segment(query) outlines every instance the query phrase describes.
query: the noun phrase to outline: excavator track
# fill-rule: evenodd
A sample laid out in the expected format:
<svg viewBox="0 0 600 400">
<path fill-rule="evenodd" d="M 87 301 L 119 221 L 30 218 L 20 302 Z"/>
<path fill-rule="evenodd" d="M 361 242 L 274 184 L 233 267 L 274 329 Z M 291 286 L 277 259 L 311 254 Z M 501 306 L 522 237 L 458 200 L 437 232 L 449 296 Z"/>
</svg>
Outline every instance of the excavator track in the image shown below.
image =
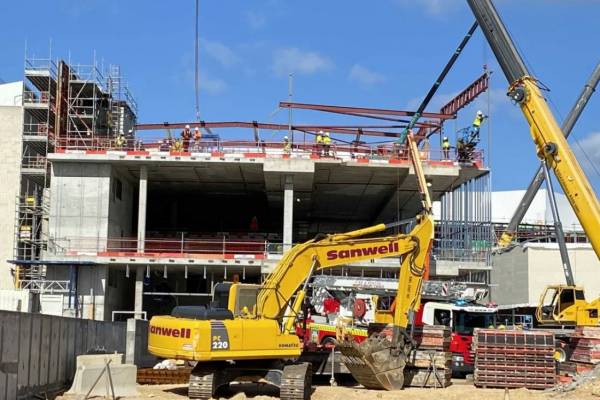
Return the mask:
<svg viewBox="0 0 600 400">
<path fill-rule="evenodd" d="M 300 364 L 286 365 L 283 370 L 280 387 L 280 400 L 309 400 L 311 395 L 312 387 L 312 366 L 308 363 L 302 363 Z"/>
<path fill-rule="evenodd" d="M 214 395 L 219 386 L 223 384 L 219 366 L 211 366 L 197 365 L 192 371 L 190 375 L 188 390 L 188 397 L 191 399 L 198 399 L 207 400 L 213 398 Z"/>
<path fill-rule="evenodd" d="M 394 347 L 389 339 L 388 340 L 385 335 L 375 334 L 359 344 L 351 339 L 347 339 L 339 342 L 336 347 L 342 354 L 342 361 L 357 381 L 363 386 L 368 389 L 393 390 L 398 390 L 402 389 L 404 382 L 404 368 L 406 364 L 406 356 L 398 347 Z"/>
</svg>

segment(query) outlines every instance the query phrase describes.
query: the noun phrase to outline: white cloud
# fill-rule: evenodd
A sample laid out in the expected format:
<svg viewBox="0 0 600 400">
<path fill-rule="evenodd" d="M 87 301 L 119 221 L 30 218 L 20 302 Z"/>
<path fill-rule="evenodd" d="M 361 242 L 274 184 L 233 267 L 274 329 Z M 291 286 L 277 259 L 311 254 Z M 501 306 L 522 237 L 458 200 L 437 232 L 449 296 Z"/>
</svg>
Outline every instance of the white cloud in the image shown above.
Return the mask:
<svg viewBox="0 0 600 400">
<path fill-rule="evenodd" d="M 231 67 L 239 62 L 239 57 L 227 46 L 222 43 L 205 39 L 201 42 L 203 48 L 208 55 L 214 59 L 224 67 Z"/>
<path fill-rule="evenodd" d="M 256 30 L 260 29 L 264 27 L 266 23 L 266 19 L 265 15 L 262 14 L 254 11 L 248 11 L 246 14 L 246 19 L 249 25 L 252 29 Z"/>
<path fill-rule="evenodd" d="M 278 50 L 274 53 L 273 70 L 276 74 L 282 76 L 291 73 L 306 74 L 310 74 L 329 70 L 333 68 L 333 62 L 328 58 L 319 54 L 320 53 L 309 51 L 305 51 L 292 47 Z"/>
<path fill-rule="evenodd" d="M 367 86 L 371 86 L 380 83 L 385 82 L 386 78 L 381 74 L 373 71 L 359 64 L 354 64 L 350 70 L 348 77 L 351 81 L 357 82 L 362 85 Z"/>
<path fill-rule="evenodd" d="M 462 0 L 397 0 L 397 3 L 404 7 L 409 8 L 419 8 L 423 9 L 425 13 L 430 15 L 439 17 L 452 11 L 463 5 L 464 1 Z"/>
<path fill-rule="evenodd" d="M 200 91 L 204 91 L 208 93 L 213 95 L 223 93 L 227 88 L 227 83 L 223 80 L 219 78 L 213 77 L 209 75 L 204 71 L 200 71 L 199 81 Z"/>
<path fill-rule="evenodd" d="M 174 71 L 172 78 L 175 82 L 188 90 L 194 90 L 195 82 L 195 73 L 192 53 L 189 52 L 182 55 L 179 68 Z M 228 86 L 227 82 L 220 78 L 213 76 L 208 70 L 208 69 L 201 66 L 199 74 L 199 80 L 200 92 L 212 95 L 216 95 L 222 93 L 227 90 Z"/>
<path fill-rule="evenodd" d="M 576 138 L 570 139 L 572 149 L 576 157 L 584 169 L 588 176 L 595 174 L 594 169 L 595 166 L 596 170 L 600 169 L 600 132 L 593 132 L 581 139 Z"/>
</svg>

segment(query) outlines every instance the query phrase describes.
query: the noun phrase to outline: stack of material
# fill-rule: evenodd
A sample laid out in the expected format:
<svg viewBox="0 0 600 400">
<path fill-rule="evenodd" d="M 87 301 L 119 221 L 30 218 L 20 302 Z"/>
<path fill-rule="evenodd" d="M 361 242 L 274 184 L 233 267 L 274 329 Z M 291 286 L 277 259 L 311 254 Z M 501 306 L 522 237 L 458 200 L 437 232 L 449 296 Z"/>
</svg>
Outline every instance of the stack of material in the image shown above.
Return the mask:
<svg viewBox="0 0 600 400">
<path fill-rule="evenodd" d="M 137 383 L 142 384 L 181 384 L 188 383 L 192 367 L 180 367 L 175 369 L 156 369 L 148 368 L 138 369 L 137 374 Z"/>
<path fill-rule="evenodd" d="M 433 325 L 429 326 L 423 326 L 414 329 L 414 338 L 418 349 L 427 350 L 435 350 L 445 352 L 449 351 L 449 348 L 451 340 L 451 332 L 448 327 L 441 325 Z"/>
<path fill-rule="evenodd" d="M 451 363 L 452 355 L 449 351 L 451 336 L 450 328 L 443 326 L 422 326 L 424 327 L 415 328 L 414 337 L 417 347 L 411 354 L 405 370 L 405 386 L 422 387 L 446 387 L 450 385 L 452 372 L 451 369 Z"/>
<path fill-rule="evenodd" d="M 570 339 L 573 350 L 570 360 L 572 362 L 585 364 L 581 368 L 591 369 L 593 365 L 600 363 L 600 327 L 584 326 L 578 326 L 570 337 Z"/>
<path fill-rule="evenodd" d="M 554 333 L 539 331 L 496 330 L 492 329 L 476 329 L 473 342 L 476 357 L 474 381 L 476 386 L 483 387 L 516 388 L 543 389 L 551 387 L 556 383 L 556 365 L 553 357 L 554 349 Z"/>
<path fill-rule="evenodd" d="M 570 335 L 569 340 L 572 351 L 569 361 L 560 363 L 559 368 L 559 380 L 562 382 L 569 382 L 574 377 L 580 374 L 584 373 L 593 369 L 595 365 L 600 363 L 600 327 L 586 326 L 580 326 L 575 329 L 574 333 Z"/>
</svg>

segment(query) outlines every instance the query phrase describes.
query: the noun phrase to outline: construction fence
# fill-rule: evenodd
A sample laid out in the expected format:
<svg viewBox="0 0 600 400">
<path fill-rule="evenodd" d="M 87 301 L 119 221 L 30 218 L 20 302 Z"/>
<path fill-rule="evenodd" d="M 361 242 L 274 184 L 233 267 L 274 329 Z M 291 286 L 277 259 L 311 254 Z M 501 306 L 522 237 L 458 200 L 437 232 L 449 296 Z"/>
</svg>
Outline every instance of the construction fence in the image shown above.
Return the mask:
<svg viewBox="0 0 600 400">
<path fill-rule="evenodd" d="M 27 399 L 37 396 L 48 396 L 67 387 L 73 379 L 76 368 L 76 356 L 93 352 L 100 352 L 128 354 L 127 361 L 133 362 L 132 356 L 140 358 L 146 351 L 142 349 L 147 331 L 147 320 L 131 323 L 123 322 L 108 322 L 61 317 L 40 314 L 0 311 L 0 399 Z M 129 332 L 135 328 L 137 332 Z"/>
</svg>

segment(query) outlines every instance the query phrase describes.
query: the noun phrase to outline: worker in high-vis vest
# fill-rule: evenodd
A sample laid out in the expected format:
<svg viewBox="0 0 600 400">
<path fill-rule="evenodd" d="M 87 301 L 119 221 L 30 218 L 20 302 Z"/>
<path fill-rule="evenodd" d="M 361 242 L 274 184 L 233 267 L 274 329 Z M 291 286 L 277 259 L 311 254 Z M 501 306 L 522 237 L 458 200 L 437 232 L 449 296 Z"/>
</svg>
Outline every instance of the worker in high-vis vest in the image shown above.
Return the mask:
<svg viewBox="0 0 600 400">
<path fill-rule="evenodd" d="M 320 129 L 315 137 L 316 149 L 316 151 L 319 156 L 321 156 L 323 152 L 323 131 L 321 130 Z"/>
<path fill-rule="evenodd" d="M 486 117 L 480 109 L 477 113 L 472 125 L 472 129 L 475 134 L 478 134 L 482 123 L 487 116 Z"/>
<path fill-rule="evenodd" d="M 442 145 L 443 155 L 444 160 L 446 160 L 450 159 L 450 143 L 448 137 L 443 137 Z"/>
<path fill-rule="evenodd" d="M 283 146 L 284 154 L 290 154 L 291 152 L 291 145 L 288 136 L 284 136 L 283 141 Z"/>
<path fill-rule="evenodd" d="M 324 152 L 325 156 L 329 156 L 330 154 L 331 141 L 330 134 L 329 132 L 325 132 L 325 136 L 323 138 L 323 142 Z"/>
</svg>

